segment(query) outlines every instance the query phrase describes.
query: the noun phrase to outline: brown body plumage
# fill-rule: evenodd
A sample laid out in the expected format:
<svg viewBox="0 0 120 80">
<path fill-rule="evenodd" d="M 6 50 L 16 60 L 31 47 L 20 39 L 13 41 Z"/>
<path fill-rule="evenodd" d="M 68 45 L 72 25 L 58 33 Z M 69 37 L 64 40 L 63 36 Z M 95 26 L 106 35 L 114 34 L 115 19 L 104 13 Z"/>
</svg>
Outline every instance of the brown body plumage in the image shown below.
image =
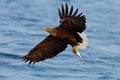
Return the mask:
<svg viewBox="0 0 120 80">
<path fill-rule="evenodd" d="M 23 57 L 25 61 L 25 62 L 29 61 L 29 64 L 38 62 L 55 56 L 59 53 L 63 51 L 67 46 L 69 44 L 73 47 L 76 47 L 83 43 L 84 42 L 84 38 L 81 37 L 78 33 L 82 34 L 81 33 L 86 29 L 85 23 L 85 19 L 86 20 L 84 15 L 81 14 L 83 13 L 81 13 L 77 15 L 76 15 L 78 11 L 78 8 L 73 14 L 73 7 L 72 5 L 70 11 L 68 10 L 68 6 L 67 4 L 65 5 L 66 7 L 63 6 L 63 4 L 61 4 L 61 11 L 59 8 L 58 10 L 60 18 L 60 25 L 58 27 L 48 28 L 43 28 L 43 31 L 46 31 L 50 33 L 50 35 L 40 43 L 33 48 L 28 54 Z M 76 48 L 75 49 L 73 48 L 73 52 L 76 53 Z M 87 44 L 86 45 L 87 47 Z"/>
</svg>

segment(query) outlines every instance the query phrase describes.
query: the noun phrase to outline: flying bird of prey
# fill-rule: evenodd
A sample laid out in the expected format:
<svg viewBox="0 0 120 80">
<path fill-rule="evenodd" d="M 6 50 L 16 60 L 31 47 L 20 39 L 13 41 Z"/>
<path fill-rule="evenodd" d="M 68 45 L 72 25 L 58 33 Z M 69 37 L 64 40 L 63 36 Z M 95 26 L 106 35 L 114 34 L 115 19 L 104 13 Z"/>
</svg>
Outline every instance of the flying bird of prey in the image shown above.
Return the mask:
<svg viewBox="0 0 120 80">
<path fill-rule="evenodd" d="M 82 58 L 78 50 L 78 48 L 83 49 L 85 49 L 88 45 L 87 39 L 85 35 L 84 36 L 83 32 L 86 28 L 86 19 L 82 12 L 78 14 L 78 7 L 74 12 L 73 10 L 73 6 L 71 6 L 70 10 L 69 8 L 67 2 L 65 5 L 61 4 L 61 9 L 58 8 L 59 18 L 60 16 L 60 25 L 56 27 L 49 27 L 43 28 L 43 31 L 49 32 L 50 33 L 49 36 L 37 45 L 31 50 L 29 52 L 27 55 L 23 56 L 23 60 L 24 58 L 25 62 L 29 62 L 29 64 L 39 62 L 55 56 L 61 52 L 64 51 L 67 46 L 67 45 L 71 45 L 72 47 L 72 49 L 73 53 L 77 54 L 81 59 L 82 59 Z"/>
</svg>

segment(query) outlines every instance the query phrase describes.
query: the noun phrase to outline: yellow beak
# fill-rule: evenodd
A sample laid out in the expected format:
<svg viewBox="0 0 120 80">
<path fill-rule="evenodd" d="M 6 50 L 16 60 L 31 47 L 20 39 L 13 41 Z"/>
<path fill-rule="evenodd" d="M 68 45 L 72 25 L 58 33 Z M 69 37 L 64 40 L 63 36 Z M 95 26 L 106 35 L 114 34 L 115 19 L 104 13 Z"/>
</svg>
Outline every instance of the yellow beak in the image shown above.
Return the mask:
<svg viewBox="0 0 120 80">
<path fill-rule="evenodd" d="M 45 31 L 45 28 L 42 28 L 42 31 Z"/>
</svg>

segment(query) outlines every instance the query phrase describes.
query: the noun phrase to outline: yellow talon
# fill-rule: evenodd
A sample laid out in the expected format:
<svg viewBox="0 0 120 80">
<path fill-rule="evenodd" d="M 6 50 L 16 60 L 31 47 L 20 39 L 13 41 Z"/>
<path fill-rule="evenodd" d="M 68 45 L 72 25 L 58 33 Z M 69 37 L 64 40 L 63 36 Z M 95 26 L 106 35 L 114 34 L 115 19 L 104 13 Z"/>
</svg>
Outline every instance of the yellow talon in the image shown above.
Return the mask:
<svg viewBox="0 0 120 80">
<path fill-rule="evenodd" d="M 79 52 L 77 47 L 72 47 L 72 49 L 73 53 L 77 54 L 80 58 L 82 60 L 83 60 Z"/>
<path fill-rule="evenodd" d="M 78 52 L 78 48 L 76 47 L 72 47 L 72 49 L 73 53 L 77 53 Z"/>
</svg>

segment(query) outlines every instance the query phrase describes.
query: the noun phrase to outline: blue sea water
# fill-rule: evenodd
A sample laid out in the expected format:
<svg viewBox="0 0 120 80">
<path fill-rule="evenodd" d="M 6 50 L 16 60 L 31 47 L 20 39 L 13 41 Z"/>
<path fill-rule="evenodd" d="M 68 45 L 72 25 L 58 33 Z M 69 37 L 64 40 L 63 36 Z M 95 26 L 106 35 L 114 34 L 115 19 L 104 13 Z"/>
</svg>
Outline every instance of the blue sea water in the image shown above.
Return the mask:
<svg viewBox="0 0 120 80">
<path fill-rule="evenodd" d="M 0 0 L 0 80 L 64 80 L 116 80 L 120 80 L 120 0 Z M 57 10 L 60 7 L 61 3 L 67 3 L 70 5 L 74 5 L 75 8 L 79 8 L 79 11 L 84 13 L 87 19 L 87 28 L 85 32 L 88 36 L 89 41 L 89 45 L 87 49 L 85 50 L 80 50 L 81 54 L 82 55 L 84 60 L 80 61 L 79 57 L 76 55 L 72 53 L 70 45 L 64 52 L 63 52 L 58 55 L 55 57 L 36 64 L 34 65 L 27 65 L 24 61 L 23 62 L 21 57 L 28 53 L 29 50 L 32 49 L 35 45 L 41 41 L 46 37 L 47 37 L 48 33 L 44 32 L 41 31 L 42 28 L 46 26 L 57 26 L 59 23 L 59 18 Z"/>
</svg>

